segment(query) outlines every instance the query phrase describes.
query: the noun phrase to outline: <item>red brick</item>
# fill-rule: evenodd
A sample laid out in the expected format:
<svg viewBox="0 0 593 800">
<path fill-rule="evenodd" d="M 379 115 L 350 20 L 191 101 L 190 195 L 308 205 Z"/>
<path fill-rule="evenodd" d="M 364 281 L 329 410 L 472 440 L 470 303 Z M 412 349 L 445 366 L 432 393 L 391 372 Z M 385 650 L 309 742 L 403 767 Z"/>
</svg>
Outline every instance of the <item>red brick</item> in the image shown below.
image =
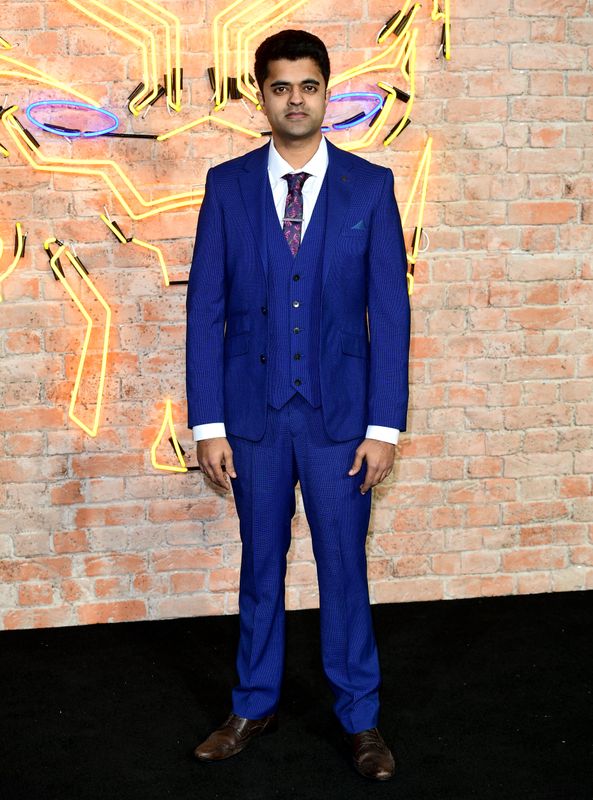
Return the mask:
<svg viewBox="0 0 593 800">
<path fill-rule="evenodd" d="M 573 497 L 588 496 L 591 491 L 591 479 L 586 476 L 565 476 L 560 479 L 560 497 Z"/>
<path fill-rule="evenodd" d="M 98 578 L 95 582 L 95 594 L 97 598 L 118 597 L 125 597 L 129 592 L 129 580 L 127 578 L 114 577 L 110 578 Z"/>
<path fill-rule="evenodd" d="M 503 570 L 512 571 L 524 571 L 542 569 L 561 569 L 567 564 L 567 556 L 565 548 L 531 548 L 527 550 L 518 550 L 505 553 L 502 554 L 502 566 Z"/>
<path fill-rule="evenodd" d="M 80 481 L 67 481 L 67 482 L 54 486 L 51 491 L 51 502 L 55 505 L 67 505 L 82 502 L 84 498 L 83 498 L 81 490 L 81 485 Z"/>
<path fill-rule="evenodd" d="M 157 572 L 164 571 L 205 569 L 211 567 L 217 567 L 221 565 L 222 557 L 222 552 L 220 547 L 205 549 L 200 548 L 188 549 L 170 549 L 166 551 L 154 551 L 151 558 L 154 568 Z"/>
<path fill-rule="evenodd" d="M 53 537 L 53 547 L 56 553 L 79 552 L 84 552 L 88 551 L 89 545 L 87 533 L 83 531 L 75 530 L 61 532 L 54 532 Z"/>
<path fill-rule="evenodd" d="M 184 572 L 171 575 L 171 591 L 175 593 L 191 593 L 205 589 L 207 571 L 201 572 Z"/>
<path fill-rule="evenodd" d="M 73 624 L 72 613 L 72 608 L 69 604 L 65 606 L 57 606 L 50 608 L 30 608 L 8 611 L 4 616 L 2 623 L 5 630 L 17 629 L 25 629 L 55 627 L 65 626 Z"/>
<path fill-rule="evenodd" d="M 489 551 L 472 551 L 474 552 L 461 553 L 461 572 L 466 573 L 490 573 L 498 571 L 500 563 L 500 553 Z"/>
<path fill-rule="evenodd" d="M 5 581 L 24 581 L 50 579 L 54 577 L 71 575 L 72 569 L 71 559 L 67 557 L 52 556 L 44 557 L 38 556 L 34 558 L 5 560 L 0 560 L 0 578 Z"/>
<path fill-rule="evenodd" d="M 147 614 L 147 610 L 145 602 L 141 600 L 124 600 L 122 601 L 83 604 L 76 608 L 76 612 L 78 623 L 84 625 L 102 623 L 131 621 L 145 619 Z"/>
<path fill-rule="evenodd" d="M 156 608 L 159 618 L 173 618 L 203 616 L 218 615 L 224 613 L 224 594 L 198 593 L 187 597 L 178 597 L 166 598 L 156 602 Z"/>
<path fill-rule="evenodd" d="M 376 601 L 380 603 L 405 602 L 410 602 L 413 597 L 415 601 L 426 600 L 436 600 L 443 599 L 444 595 L 443 586 L 441 580 L 426 578 L 424 579 L 403 579 L 377 582 L 374 586 L 374 596 Z"/>
<path fill-rule="evenodd" d="M 23 606 L 32 605 L 43 605 L 47 606 L 51 604 L 53 599 L 53 585 L 50 583 L 26 583 L 18 587 L 18 603 Z"/>
<path fill-rule="evenodd" d="M 559 224 L 575 220 L 578 212 L 578 207 L 576 203 L 570 201 L 544 202 L 524 201 L 526 202 L 515 202 L 509 204 L 509 222 L 516 224 Z"/>
<path fill-rule="evenodd" d="M 532 522 L 565 518 L 569 512 L 566 503 L 559 501 L 542 501 L 535 503 L 508 503 L 503 508 L 503 521 L 507 524 L 526 524 Z"/>
<path fill-rule="evenodd" d="M 511 64 L 514 69 L 558 69 L 566 70 L 575 69 L 582 69 L 585 63 L 586 52 L 583 47 L 573 44 L 554 44 L 547 42 L 543 44 L 535 44 L 531 42 L 527 44 L 515 44 L 511 46 Z"/>
<path fill-rule="evenodd" d="M 140 555 L 122 553 L 120 554 L 105 555 L 98 556 L 88 555 L 83 560 L 83 564 L 84 574 L 88 576 L 107 575 L 113 575 L 133 573 L 140 571 L 146 567 L 146 561 L 144 557 Z"/>
</svg>

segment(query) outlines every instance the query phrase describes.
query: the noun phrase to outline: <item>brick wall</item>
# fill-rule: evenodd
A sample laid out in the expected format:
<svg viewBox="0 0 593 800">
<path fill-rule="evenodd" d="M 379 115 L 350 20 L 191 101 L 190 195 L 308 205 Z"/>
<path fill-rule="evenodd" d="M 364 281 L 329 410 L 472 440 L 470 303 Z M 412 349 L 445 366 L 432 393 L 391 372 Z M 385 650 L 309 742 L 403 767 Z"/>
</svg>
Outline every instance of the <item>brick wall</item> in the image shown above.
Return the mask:
<svg viewBox="0 0 593 800">
<path fill-rule="evenodd" d="M 452 0 L 452 60 L 435 58 L 441 25 L 431 21 L 429 2 L 417 13 L 417 95 L 410 125 L 388 149 L 379 144 L 360 154 L 394 169 L 400 208 L 407 197 L 428 135 L 433 136 L 433 154 L 424 223 L 431 244 L 416 266 L 409 429 L 402 438 L 395 473 L 375 490 L 368 547 L 370 587 L 374 603 L 593 588 L 593 270 L 590 257 L 593 225 L 593 29 L 592 0 Z M 11 153 L 1 161 L 0 236 L 4 241 L 0 275 L 11 262 L 15 221 L 21 221 L 28 234 L 25 258 L 0 286 L 0 626 L 20 628 L 236 612 L 240 542 L 232 498 L 206 486 L 200 473 L 170 474 L 152 468 L 149 452 L 163 418 L 164 398 L 172 397 L 176 431 L 189 456 L 193 450 L 184 415 L 184 286 L 164 287 L 156 257 L 143 248 L 118 243 L 98 217 L 105 204 L 127 234 L 161 246 L 173 278 L 186 277 L 197 217 L 196 206 L 131 222 L 100 178 L 34 171 L 9 142 L 0 124 L 0 141 Z M 159 133 L 208 111 L 212 19 L 224 4 L 171 0 L 163 4 L 182 18 L 186 109 L 170 118 L 161 100 L 143 120 L 123 112 L 128 94 L 140 80 L 140 60 L 127 43 L 93 23 L 63 0 L 0 3 L 3 37 L 15 47 L 0 52 L 46 70 L 120 114 L 123 130 Z M 262 144 L 212 124 L 159 145 L 147 140 L 99 139 L 69 143 L 38 131 L 44 153 L 65 158 L 112 158 L 121 163 L 147 199 L 202 186 L 207 167 Z M 50 271 L 42 243 L 51 235 L 74 247 L 114 312 L 99 435 L 91 439 L 67 417 L 85 327 L 81 315 Z M 374 54 L 377 30 L 400 7 L 384 0 L 321 1 L 303 6 L 284 25 L 309 28 L 327 40 L 334 72 Z M 317 606 L 316 575 L 300 493 L 286 587 L 288 608 Z M 0 96 L 23 109 L 34 100 L 65 95 L 35 82 L 0 73 Z M 251 120 L 237 101 L 223 113 L 256 131 L 266 127 L 262 116 Z M 81 413 L 92 414 L 96 376 L 81 388 Z M 374 75 L 366 75 L 353 88 L 373 87 Z M 101 357 L 95 347 L 89 361 L 96 375 Z M 379 76 L 398 85 L 398 76 L 382 72 Z"/>
</svg>

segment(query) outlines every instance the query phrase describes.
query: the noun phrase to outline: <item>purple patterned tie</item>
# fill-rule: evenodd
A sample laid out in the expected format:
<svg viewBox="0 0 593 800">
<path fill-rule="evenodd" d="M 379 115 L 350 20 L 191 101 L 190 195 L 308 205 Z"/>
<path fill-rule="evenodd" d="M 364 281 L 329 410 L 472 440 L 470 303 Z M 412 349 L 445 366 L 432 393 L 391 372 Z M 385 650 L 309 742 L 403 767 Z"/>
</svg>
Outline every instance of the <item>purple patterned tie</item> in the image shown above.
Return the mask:
<svg viewBox="0 0 593 800">
<path fill-rule="evenodd" d="M 303 206 L 302 189 L 305 181 L 310 175 L 304 171 L 297 173 L 289 173 L 282 176 L 288 183 L 288 191 L 286 202 L 283 225 L 283 232 L 290 249 L 293 256 L 296 256 L 300 244 L 301 236 L 303 212 Z"/>
</svg>

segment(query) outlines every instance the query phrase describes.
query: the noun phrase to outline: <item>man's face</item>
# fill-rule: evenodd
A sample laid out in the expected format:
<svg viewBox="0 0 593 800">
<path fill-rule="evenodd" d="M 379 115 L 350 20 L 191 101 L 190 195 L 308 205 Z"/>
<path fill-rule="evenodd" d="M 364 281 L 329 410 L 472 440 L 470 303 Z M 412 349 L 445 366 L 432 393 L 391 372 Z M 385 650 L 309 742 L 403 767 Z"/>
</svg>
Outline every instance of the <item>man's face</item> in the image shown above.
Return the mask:
<svg viewBox="0 0 593 800">
<path fill-rule="evenodd" d="M 257 97 L 268 120 L 273 134 L 281 139 L 292 140 L 304 140 L 317 136 L 321 128 L 330 94 L 326 88 L 324 79 L 315 61 L 309 58 L 295 60 L 279 59 L 268 63 L 268 74 L 263 87 L 263 93 L 258 92 Z"/>
</svg>

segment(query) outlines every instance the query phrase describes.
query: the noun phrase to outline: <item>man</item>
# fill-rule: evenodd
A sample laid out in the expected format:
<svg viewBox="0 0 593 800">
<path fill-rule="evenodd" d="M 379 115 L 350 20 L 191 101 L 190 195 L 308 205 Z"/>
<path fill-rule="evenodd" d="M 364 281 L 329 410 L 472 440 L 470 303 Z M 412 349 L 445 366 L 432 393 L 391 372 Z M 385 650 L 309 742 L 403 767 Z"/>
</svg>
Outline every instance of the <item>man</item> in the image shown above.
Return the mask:
<svg viewBox="0 0 593 800">
<path fill-rule="evenodd" d="M 237 658 L 238 685 L 233 689 L 231 716 L 194 751 L 198 760 L 215 761 L 237 754 L 258 735 L 275 729 L 284 661 L 284 582 L 295 500 L 294 487 L 300 482 L 318 572 L 323 667 L 335 697 L 334 710 L 342 726 L 356 769 L 367 777 L 384 781 L 393 775 L 394 759 L 378 730 L 380 672 L 369 604 L 365 549 L 373 487 L 391 473 L 399 430 L 405 430 L 408 391 L 409 305 L 406 284 L 406 254 L 390 170 L 338 149 L 322 136 L 321 128 L 329 99 L 329 57 L 322 41 L 306 31 L 286 30 L 266 39 L 256 51 L 255 66 L 259 102 L 270 124 L 273 140 L 262 147 L 209 170 L 199 220 L 187 295 L 187 390 L 189 418 L 202 471 L 218 488 L 229 489 L 224 470 L 230 478 L 240 523 L 242 554 L 239 601 L 240 637 Z"/>
</svg>

